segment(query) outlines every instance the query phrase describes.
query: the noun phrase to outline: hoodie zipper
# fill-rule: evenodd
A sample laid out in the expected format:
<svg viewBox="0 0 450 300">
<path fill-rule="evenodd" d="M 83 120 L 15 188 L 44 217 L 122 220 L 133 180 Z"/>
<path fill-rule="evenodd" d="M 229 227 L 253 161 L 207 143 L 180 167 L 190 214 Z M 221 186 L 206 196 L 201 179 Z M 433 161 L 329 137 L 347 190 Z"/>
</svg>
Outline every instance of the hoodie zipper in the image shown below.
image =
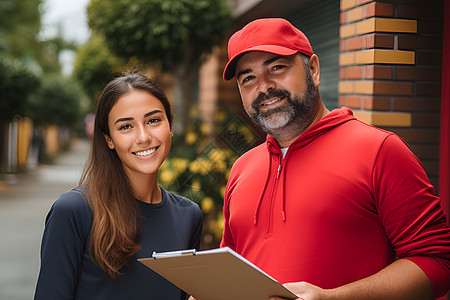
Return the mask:
<svg viewBox="0 0 450 300">
<path fill-rule="evenodd" d="M 282 168 L 282 164 L 280 163 L 277 170 L 277 174 L 276 179 L 279 179 L 280 172 Z"/>
<path fill-rule="evenodd" d="M 276 177 L 273 184 L 270 197 L 270 203 L 267 230 L 266 234 L 266 238 L 268 238 L 272 237 L 273 233 L 273 229 L 274 209 L 276 194 L 276 192 L 278 188 L 279 183 L 279 179 L 283 165 L 283 160 L 280 154 L 279 159 L 279 164 L 277 170 Z"/>
</svg>

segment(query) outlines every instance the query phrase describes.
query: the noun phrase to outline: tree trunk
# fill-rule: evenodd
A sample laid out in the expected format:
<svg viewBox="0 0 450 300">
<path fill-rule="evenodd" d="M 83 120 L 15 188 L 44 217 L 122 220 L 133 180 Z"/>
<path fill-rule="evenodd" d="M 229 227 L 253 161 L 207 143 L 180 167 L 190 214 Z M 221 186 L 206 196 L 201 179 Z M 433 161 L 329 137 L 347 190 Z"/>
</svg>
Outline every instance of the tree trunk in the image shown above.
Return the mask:
<svg viewBox="0 0 450 300">
<path fill-rule="evenodd" d="M 9 123 L 4 122 L 0 122 L 0 173 L 6 172 L 7 170 L 7 163 L 8 165 L 7 154 L 8 137 L 7 124 Z"/>
<path fill-rule="evenodd" d="M 187 74 L 187 67 L 181 66 L 176 69 L 174 73 L 173 96 L 173 103 L 174 117 L 173 129 L 175 134 L 185 134 L 189 120 L 189 113 L 191 106 L 191 97 L 193 77 L 192 74 Z"/>
</svg>

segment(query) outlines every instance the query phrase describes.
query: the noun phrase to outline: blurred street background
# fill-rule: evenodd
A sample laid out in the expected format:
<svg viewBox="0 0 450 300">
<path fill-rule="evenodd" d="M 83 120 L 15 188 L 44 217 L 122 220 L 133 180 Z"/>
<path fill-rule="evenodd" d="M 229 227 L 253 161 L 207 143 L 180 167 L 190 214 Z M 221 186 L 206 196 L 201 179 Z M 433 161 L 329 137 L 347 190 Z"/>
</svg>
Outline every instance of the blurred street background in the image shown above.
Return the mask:
<svg viewBox="0 0 450 300">
<path fill-rule="evenodd" d="M 89 151 L 89 141 L 85 139 L 77 139 L 72 142 L 71 150 L 59 155 L 52 164 L 40 165 L 26 173 L 16 174 L 3 174 L 0 178 L 0 294 L 1 300 L 28 300 L 33 298 L 35 286 L 39 270 L 39 255 L 41 239 L 46 215 L 54 201 L 63 193 L 76 185 Z"/>
</svg>

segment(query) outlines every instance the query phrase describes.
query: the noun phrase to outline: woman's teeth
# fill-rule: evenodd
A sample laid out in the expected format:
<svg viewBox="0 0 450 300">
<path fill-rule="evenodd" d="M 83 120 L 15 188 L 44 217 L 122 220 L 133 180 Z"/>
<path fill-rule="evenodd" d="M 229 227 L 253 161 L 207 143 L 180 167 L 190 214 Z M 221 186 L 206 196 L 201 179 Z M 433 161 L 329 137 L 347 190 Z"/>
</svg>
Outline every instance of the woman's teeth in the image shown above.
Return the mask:
<svg viewBox="0 0 450 300">
<path fill-rule="evenodd" d="M 136 152 L 135 151 L 135 155 L 142 156 L 146 156 L 151 154 L 155 152 L 156 150 L 156 148 L 154 148 L 149 150 Z"/>
</svg>

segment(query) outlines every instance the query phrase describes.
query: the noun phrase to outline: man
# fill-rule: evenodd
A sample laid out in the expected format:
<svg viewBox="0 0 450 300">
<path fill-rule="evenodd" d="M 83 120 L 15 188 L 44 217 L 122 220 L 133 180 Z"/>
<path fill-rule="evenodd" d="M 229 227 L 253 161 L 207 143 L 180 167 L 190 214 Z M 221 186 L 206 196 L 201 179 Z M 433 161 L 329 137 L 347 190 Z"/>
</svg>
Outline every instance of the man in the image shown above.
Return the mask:
<svg viewBox="0 0 450 300">
<path fill-rule="evenodd" d="M 305 35 L 285 20 L 273 18 L 253 21 L 232 36 L 228 45 L 229 61 L 224 71 L 224 80 L 236 79 L 244 107 L 250 118 L 268 134 L 266 142 L 247 152 L 233 166 L 227 186 L 223 208 L 225 224 L 221 246 L 229 246 L 288 287 L 302 299 L 435 299 L 445 294 L 450 287 L 450 231 L 438 199 L 419 161 L 398 136 L 357 121 L 346 107 L 329 112 L 322 102 L 319 92 L 320 78 L 319 61 Z"/>
</svg>

